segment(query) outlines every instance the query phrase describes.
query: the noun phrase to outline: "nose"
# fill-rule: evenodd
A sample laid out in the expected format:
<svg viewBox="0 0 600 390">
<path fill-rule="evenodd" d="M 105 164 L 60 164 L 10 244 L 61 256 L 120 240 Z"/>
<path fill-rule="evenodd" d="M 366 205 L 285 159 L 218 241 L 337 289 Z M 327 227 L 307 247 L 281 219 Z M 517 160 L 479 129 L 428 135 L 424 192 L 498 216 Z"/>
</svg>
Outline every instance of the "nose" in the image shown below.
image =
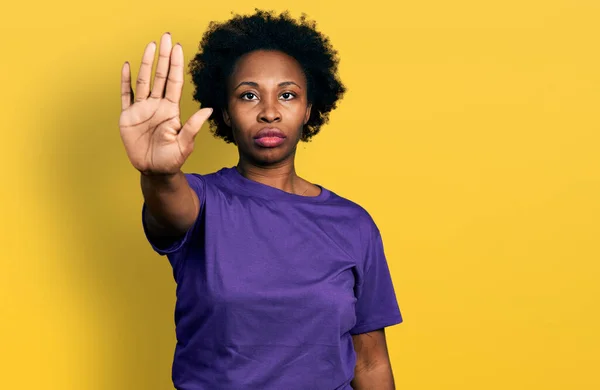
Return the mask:
<svg viewBox="0 0 600 390">
<path fill-rule="evenodd" d="M 277 122 L 281 120 L 281 114 L 278 109 L 278 104 L 277 99 L 263 99 L 261 109 L 258 115 L 259 122 L 268 123 Z"/>
</svg>

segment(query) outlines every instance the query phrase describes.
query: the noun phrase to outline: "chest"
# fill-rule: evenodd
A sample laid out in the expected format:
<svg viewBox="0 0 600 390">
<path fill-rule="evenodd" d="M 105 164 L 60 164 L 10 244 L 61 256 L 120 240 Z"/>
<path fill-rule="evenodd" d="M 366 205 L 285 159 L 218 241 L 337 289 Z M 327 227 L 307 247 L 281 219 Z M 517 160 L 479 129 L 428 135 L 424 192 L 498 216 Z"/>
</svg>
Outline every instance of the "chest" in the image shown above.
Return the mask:
<svg viewBox="0 0 600 390">
<path fill-rule="evenodd" d="M 212 217 L 208 215 L 202 235 L 195 246 L 196 255 L 189 258 L 186 267 L 186 284 L 194 286 L 191 290 L 196 308 L 207 313 L 218 313 L 232 334 L 238 334 L 240 328 L 253 329 L 254 337 L 265 337 L 270 340 L 281 329 L 289 329 L 285 337 L 292 337 L 290 329 L 301 328 L 304 335 L 312 323 L 313 337 L 323 343 L 339 342 L 339 335 L 352 328 L 355 322 L 355 290 L 357 265 L 349 237 L 337 228 L 335 222 L 312 217 L 301 212 L 287 210 L 285 214 L 275 209 L 254 214 L 250 212 L 238 220 L 234 214 L 226 218 L 231 222 L 224 226 L 211 225 Z M 223 219 L 221 215 L 213 220 Z"/>
</svg>

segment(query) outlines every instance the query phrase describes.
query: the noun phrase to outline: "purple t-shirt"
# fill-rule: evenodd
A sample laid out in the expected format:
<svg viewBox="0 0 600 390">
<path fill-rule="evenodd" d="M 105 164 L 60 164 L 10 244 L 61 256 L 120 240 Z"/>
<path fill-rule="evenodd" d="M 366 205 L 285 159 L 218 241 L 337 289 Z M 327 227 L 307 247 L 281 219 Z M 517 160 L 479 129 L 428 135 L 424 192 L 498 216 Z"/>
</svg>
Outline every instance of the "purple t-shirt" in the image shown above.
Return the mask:
<svg viewBox="0 0 600 390">
<path fill-rule="evenodd" d="M 362 207 L 320 186 L 321 193 L 314 197 L 296 195 L 247 179 L 232 166 L 207 175 L 185 174 L 190 186 L 199 195 L 201 210 L 195 223 L 179 241 L 166 244 L 154 241 L 149 237 L 144 219 L 144 231 L 154 250 L 169 259 L 177 286 L 175 316 L 177 342 L 173 365 L 172 376 L 175 388 L 189 390 L 350 390 L 356 359 L 351 335 L 372 331 L 402 322 L 379 231 L 371 217 Z"/>
</svg>

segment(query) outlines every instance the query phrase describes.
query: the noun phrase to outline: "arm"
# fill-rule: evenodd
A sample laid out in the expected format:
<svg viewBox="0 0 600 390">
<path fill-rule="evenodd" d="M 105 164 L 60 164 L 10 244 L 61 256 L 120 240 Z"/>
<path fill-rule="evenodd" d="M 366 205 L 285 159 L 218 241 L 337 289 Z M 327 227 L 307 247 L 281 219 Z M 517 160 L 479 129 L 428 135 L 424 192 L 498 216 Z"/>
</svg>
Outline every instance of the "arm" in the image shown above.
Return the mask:
<svg viewBox="0 0 600 390">
<path fill-rule="evenodd" d="M 387 347 L 384 328 L 375 331 L 352 336 L 357 359 L 356 358 L 355 376 L 350 385 L 356 390 L 395 390 L 395 385 Z"/>
<path fill-rule="evenodd" d="M 145 213 L 149 235 L 159 238 L 167 238 L 176 237 L 184 235 L 193 224 L 197 217 L 200 209 L 198 196 L 190 186 L 183 172 L 179 171 L 178 173 L 171 175 L 141 175 L 141 185 L 142 191 L 146 205 Z"/>
</svg>

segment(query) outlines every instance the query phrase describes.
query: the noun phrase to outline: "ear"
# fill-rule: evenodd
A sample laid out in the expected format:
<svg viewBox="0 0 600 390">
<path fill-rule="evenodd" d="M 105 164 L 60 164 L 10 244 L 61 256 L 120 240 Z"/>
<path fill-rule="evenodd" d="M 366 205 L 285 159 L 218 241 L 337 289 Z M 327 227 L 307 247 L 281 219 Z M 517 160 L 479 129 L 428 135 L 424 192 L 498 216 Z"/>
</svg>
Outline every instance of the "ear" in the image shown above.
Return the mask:
<svg viewBox="0 0 600 390">
<path fill-rule="evenodd" d="M 231 120 L 229 115 L 226 109 L 223 109 L 222 111 L 223 119 L 227 126 L 231 127 Z"/>
<path fill-rule="evenodd" d="M 312 108 L 312 104 L 308 104 L 306 111 L 306 112 L 304 120 L 304 125 L 306 125 L 306 124 L 310 118 L 311 108 Z"/>
</svg>

